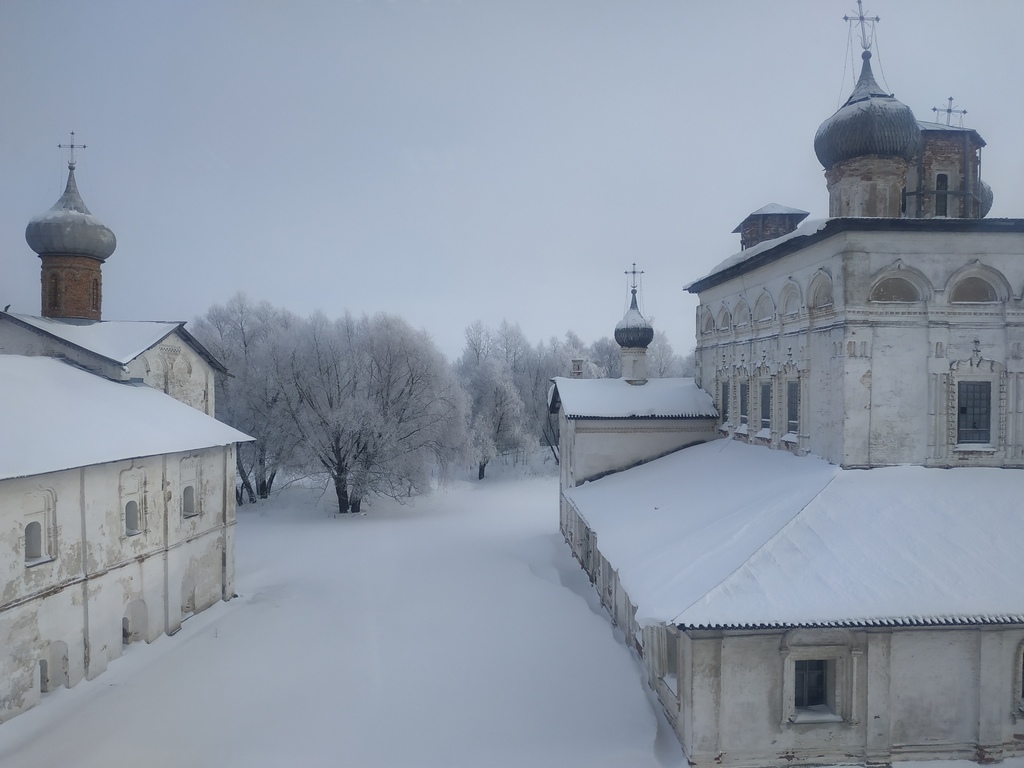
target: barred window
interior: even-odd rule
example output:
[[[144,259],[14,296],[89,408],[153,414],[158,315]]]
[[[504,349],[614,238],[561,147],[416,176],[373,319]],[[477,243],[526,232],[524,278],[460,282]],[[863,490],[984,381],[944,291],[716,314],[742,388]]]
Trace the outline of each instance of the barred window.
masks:
[[[787,433],[797,434],[799,427],[799,382],[795,381],[791,381],[787,383]]]
[[[729,406],[730,386],[728,382],[723,382],[721,389],[721,403],[720,410],[722,423],[727,423],[729,419]]]
[[[957,443],[976,443],[985,444],[990,443],[991,409],[991,383],[987,381],[959,381],[958,386],[958,408]]]
[[[749,384],[745,382],[740,383],[739,397],[740,401],[739,405],[740,413],[740,425],[748,425],[749,403]]]
[[[761,385],[760,408],[760,417],[761,429],[771,429],[771,383],[764,383]]]

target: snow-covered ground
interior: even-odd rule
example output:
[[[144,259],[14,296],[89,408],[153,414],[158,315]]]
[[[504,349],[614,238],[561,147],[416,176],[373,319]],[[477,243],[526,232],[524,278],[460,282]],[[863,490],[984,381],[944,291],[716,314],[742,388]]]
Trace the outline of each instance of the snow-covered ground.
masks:
[[[0,726],[0,767],[13,768],[48,766],[245,766],[512,766],[682,766],[682,751],[642,683],[638,664],[610,625],[581,569],[571,558],[557,530],[557,477],[497,477],[480,482],[460,482],[412,505],[376,502],[360,517],[329,517],[330,499],[304,489],[288,489],[269,502],[239,508],[236,599],[191,618],[176,636],[133,646],[98,679],[47,694],[40,706]]]

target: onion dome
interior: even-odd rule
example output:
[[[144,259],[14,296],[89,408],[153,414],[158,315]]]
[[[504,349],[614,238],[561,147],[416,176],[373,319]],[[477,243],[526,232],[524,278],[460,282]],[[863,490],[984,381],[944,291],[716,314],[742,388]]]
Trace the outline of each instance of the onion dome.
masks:
[[[623,348],[639,348],[646,349],[653,340],[654,332],[652,325],[643,317],[638,308],[636,296],[638,290],[633,287],[631,305],[624,316],[615,327],[614,334],[615,341]]]
[[[74,176],[75,164],[70,162],[66,188],[63,194],[50,210],[32,219],[27,226],[25,236],[28,245],[40,256],[83,256],[103,261],[111,255],[117,246],[114,233],[91,214],[80,196]]]
[[[920,137],[920,129],[911,109],[880,89],[874,78],[870,65],[871,51],[864,51],[862,70],[857,84],[847,101],[834,115],[821,124],[814,139],[815,152],[823,167],[827,169],[844,160],[867,155],[898,157],[911,161],[917,153]]]

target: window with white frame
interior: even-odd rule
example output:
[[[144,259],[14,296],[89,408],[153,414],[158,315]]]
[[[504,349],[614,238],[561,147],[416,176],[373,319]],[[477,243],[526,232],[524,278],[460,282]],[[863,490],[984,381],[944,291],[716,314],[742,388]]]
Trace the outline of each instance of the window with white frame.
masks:
[[[845,631],[811,630],[792,630],[782,646],[783,662],[783,695],[782,720],[784,724],[832,722],[851,722],[856,720],[855,703],[852,692],[857,673],[857,662],[863,650],[854,643],[853,635]]]
[[[122,528],[124,536],[129,537],[139,535],[145,531],[145,514],[144,477],[141,470],[132,469],[121,473],[120,486]]]
[[[55,519],[55,496],[52,490],[42,488],[26,493],[22,500],[23,524],[21,543],[23,550],[25,566],[29,567],[53,560],[56,556],[57,533]]]
[[[183,518],[197,517],[201,512],[201,498],[199,492],[200,482],[200,473],[199,458],[190,457],[180,460],[179,480],[181,488],[181,513]]]

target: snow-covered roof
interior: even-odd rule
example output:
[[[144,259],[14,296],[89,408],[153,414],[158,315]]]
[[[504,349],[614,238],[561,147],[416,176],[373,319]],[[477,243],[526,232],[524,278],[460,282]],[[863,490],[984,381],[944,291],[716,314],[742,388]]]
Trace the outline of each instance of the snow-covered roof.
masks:
[[[6,317],[37,331],[105,358],[121,365],[125,365],[160,342],[176,330],[181,338],[217,370],[226,371],[221,363],[190,334],[185,330],[183,321],[68,321],[14,313],[0,313],[0,318]]]
[[[1017,509],[1024,482],[1024,471],[992,468],[937,469],[909,466],[847,471],[814,457],[803,457],[723,439],[693,447],[644,465],[564,492],[596,533],[599,550],[617,572],[642,624],[669,622],[687,627],[860,626],[1024,622],[1024,565],[1018,543],[1024,539],[1024,518]]]
[[[0,355],[0,422],[3,426],[0,442],[0,480],[144,456],[187,451],[253,439],[223,423],[150,387],[112,382],[54,358]]]
[[[556,377],[549,393],[549,407],[554,408],[560,403],[568,419],[589,418],[604,419],[649,418],[691,418],[718,417],[710,394],[699,388],[692,378],[649,379],[644,385],[632,385],[623,379],[575,379]]]
[[[780,237],[760,242],[756,245],[735,254],[721,262],[708,273],[683,288],[688,291],[694,285],[751,259],[766,251],[792,239],[811,235],[823,229],[830,219],[810,219],[803,222],[793,231]]]
[[[53,319],[21,314],[6,313],[10,316],[33,328],[124,365],[159,342],[172,332],[183,326],[184,322],[115,321],[78,322],[74,323]]]

